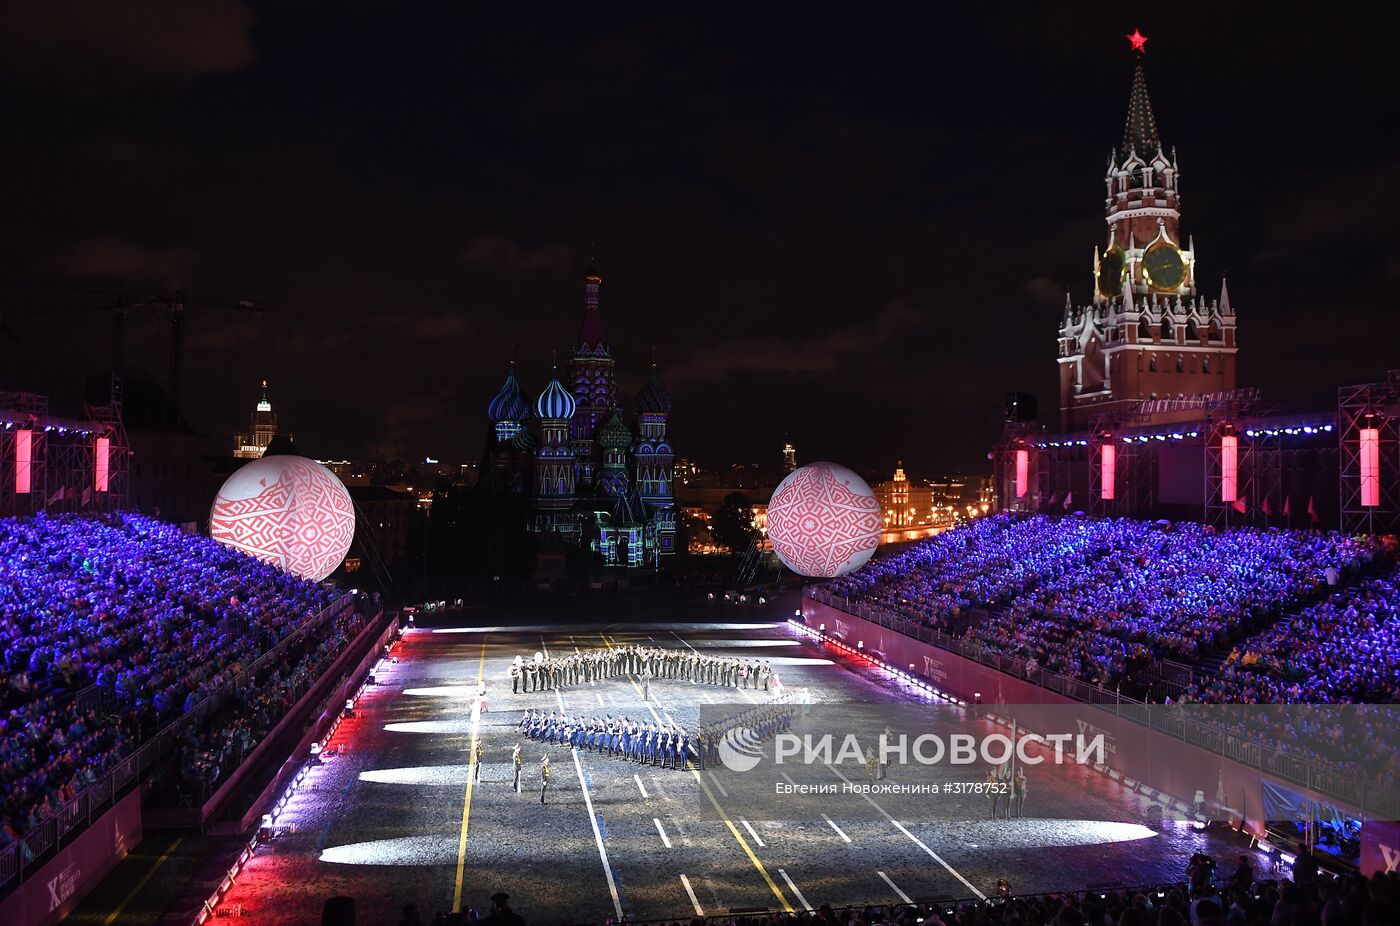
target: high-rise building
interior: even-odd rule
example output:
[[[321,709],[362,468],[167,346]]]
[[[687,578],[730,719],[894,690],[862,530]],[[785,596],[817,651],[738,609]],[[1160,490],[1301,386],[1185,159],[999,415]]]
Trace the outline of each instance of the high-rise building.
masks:
[[[488,404],[489,429],[485,456],[491,469],[515,491],[530,493],[534,513],[531,529],[593,551],[604,565],[625,567],[656,566],[676,551],[675,458],[666,428],[672,401],[660,382],[655,363],[636,401],[634,424],[629,426],[617,399],[614,359],[605,337],[599,306],[600,275],[591,266],[584,278],[584,314],[566,378],[571,385],[567,389],[556,375],[534,403],[533,416],[511,365],[504,383]]]
[[[1059,332],[1059,364],[1061,424],[1066,431],[1087,428],[1095,415],[1141,409],[1144,401],[1224,392],[1236,386],[1236,318],[1222,277],[1219,299],[1208,302],[1198,294],[1197,255],[1193,240],[1180,234],[1181,174],[1175,149],[1168,150],[1161,141],[1147,89],[1140,42],[1133,43],[1138,54],[1122,141],[1108,157],[1105,242],[1093,248],[1093,299],[1089,305],[1073,306],[1068,294]],[[1164,422],[1196,411],[1173,411],[1165,407],[1155,418]]]
[[[261,458],[274,437],[279,434],[277,414],[273,409],[268,396],[268,381],[264,379],[261,384],[260,397],[250,417],[249,431],[236,433],[234,454],[235,458],[250,459]],[[289,441],[292,437],[291,432],[284,435]]]

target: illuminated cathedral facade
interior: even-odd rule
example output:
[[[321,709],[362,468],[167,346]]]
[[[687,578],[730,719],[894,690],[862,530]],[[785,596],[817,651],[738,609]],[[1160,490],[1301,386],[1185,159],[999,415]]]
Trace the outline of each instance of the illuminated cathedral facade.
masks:
[[[655,364],[635,401],[629,423],[617,395],[614,358],[605,337],[599,306],[600,277],[592,268],[584,278],[584,311],[579,335],[562,382],[557,372],[531,404],[510,366],[505,381],[486,407],[491,425],[487,449],[488,465],[515,491],[530,495],[532,531],[594,553],[604,566],[625,568],[660,567],[676,552],[676,509],[673,496],[674,454],[666,428],[672,402],[659,380]]]
[[[1074,306],[1067,295],[1059,332],[1059,374],[1061,425],[1067,432],[1088,429],[1096,416],[1127,412],[1153,400],[1174,400],[1234,390],[1236,383],[1236,316],[1223,280],[1218,299],[1207,300],[1198,294],[1194,241],[1180,233],[1180,169],[1175,150],[1167,150],[1159,137],[1140,56],[1131,88],[1128,112],[1121,145],[1110,152],[1105,178],[1106,237],[1093,253],[1093,298],[1089,305]],[[1140,55],[1146,38],[1129,36]],[[1171,411],[1156,415],[1160,421],[1173,417]]]

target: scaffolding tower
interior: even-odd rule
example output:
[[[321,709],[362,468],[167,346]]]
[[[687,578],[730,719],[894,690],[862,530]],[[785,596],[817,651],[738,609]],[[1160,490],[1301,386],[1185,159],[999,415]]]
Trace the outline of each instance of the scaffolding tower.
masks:
[[[1382,382],[1339,388],[1337,423],[1340,529],[1347,533],[1390,534],[1400,531],[1400,371],[1392,370]]]

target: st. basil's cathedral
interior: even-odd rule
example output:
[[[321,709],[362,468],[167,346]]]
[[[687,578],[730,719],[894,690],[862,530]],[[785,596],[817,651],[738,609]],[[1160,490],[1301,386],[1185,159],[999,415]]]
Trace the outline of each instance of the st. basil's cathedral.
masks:
[[[597,554],[603,565],[628,568],[659,567],[676,552],[677,519],[673,493],[674,453],[666,432],[672,400],[659,381],[654,361],[646,382],[636,398],[630,425],[616,396],[615,362],[605,336],[598,300],[601,278],[592,267],[584,278],[584,316],[563,383],[555,374],[531,405],[518,382],[513,361],[505,380],[486,407],[491,424],[487,452],[489,466],[504,477],[512,490],[530,495],[532,531]]]

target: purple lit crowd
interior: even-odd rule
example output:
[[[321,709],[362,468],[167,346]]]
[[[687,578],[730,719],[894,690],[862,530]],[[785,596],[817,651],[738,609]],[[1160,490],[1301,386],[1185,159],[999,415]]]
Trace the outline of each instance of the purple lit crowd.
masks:
[[[156,731],[188,711],[333,599],[333,593],[208,540],[188,535],[168,524],[132,514],[96,518],[62,515],[0,520],[0,757],[0,846],[34,829]]]
[[[1191,663],[1235,651],[1211,686],[1187,694],[1209,700],[1395,700],[1400,653],[1399,592],[1395,579],[1358,579],[1379,556],[1392,552],[1371,543],[1332,532],[1210,528],[1199,524],[1063,517],[996,515],[950,531],[827,584],[828,592],[967,639],[990,649],[1094,684],[1114,685],[1160,658]],[[1302,609],[1297,620],[1284,617]]]
[[[1210,702],[1262,703],[1343,703],[1400,704],[1400,575],[1391,569],[1384,577],[1369,578],[1339,591],[1292,618],[1283,620],[1233,649],[1216,677],[1189,692],[1192,699]]]

